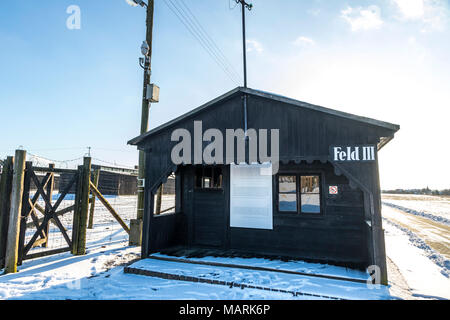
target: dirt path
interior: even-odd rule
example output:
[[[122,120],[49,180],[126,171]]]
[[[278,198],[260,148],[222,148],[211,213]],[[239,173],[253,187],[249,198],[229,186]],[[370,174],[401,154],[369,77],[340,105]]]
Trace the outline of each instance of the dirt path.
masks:
[[[405,300],[419,300],[419,298],[412,295],[412,290],[403,276],[400,271],[396,264],[393,262],[391,258],[387,257],[387,265],[389,278],[390,292],[392,295]]]
[[[410,214],[404,211],[394,208],[389,208],[383,207],[383,216],[388,219],[412,231],[422,239],[434,250],[448,260],[450,260],[450,226],[439,223],[426,218]]]

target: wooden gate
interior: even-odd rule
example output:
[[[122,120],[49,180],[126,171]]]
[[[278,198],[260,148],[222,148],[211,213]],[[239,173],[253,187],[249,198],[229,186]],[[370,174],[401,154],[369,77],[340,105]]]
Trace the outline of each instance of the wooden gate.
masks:
[[[25,172],[19,240],[19,244],[18,265],[24,260],[69,251],[73,249],[73,237],[76,233],[74,232],[76,216],[79,211],[77,207],[79,204],[79,192],[69,195],[69,190],[78,190],[79,183],[82,171],[80,166],[78,170],[62,169],[56,169],[52,164],[48,168],[40,167],[33,167],[31,162],[27,162]],[[59,194],[54,195],[55,174],[68,173],[72,175],[70,181]],[[56,245],[50,241],[58,235],[63,237]],[[61,220],[69,215],[73,223],[69,224],[70,219]],[[63,202],[65,202],[65,208],[59,209]],[[49,229],[52,224],[52,230]]]

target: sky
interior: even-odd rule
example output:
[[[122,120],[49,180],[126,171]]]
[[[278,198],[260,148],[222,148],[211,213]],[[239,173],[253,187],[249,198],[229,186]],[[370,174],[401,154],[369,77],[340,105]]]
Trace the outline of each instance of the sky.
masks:
[[[428,187],[435,189],[450,188],[448,126],[450,99],[450,5],[448,0],[374,0],[344,1],[252,0],[254,7],[247,15],[248,87],[279,94],[310,103],[398,124],[402,127],[392,141],[379,152],[380,178],[382,189]],[[88,146],[95,162],[131,166],[138,164],[136,147],[127,146],[127,141],[139,134],[142,90],[142,70],[139,66],[140,46],[145,36],[145,9],[130,6],[123,0],[23,0],[19,1],[0,1],[0,137],[0,158],[13,154],[16,148],[24,148],[31,155],[57,161],[58,166],[72,166],[88,152]],[[242,84],[242,60],[241,11],[233,0],[155,0],[155,12],[152,63],[152,81],[160,87],[160,102],[151,106],[149,126],[153,128],[202,104]],[[182,9],[193,15],[220,51],[220,63],[213,59],[176,15]],[[79,28],[73,28],[73,11],[69,10],[74,5],[80,9]]]

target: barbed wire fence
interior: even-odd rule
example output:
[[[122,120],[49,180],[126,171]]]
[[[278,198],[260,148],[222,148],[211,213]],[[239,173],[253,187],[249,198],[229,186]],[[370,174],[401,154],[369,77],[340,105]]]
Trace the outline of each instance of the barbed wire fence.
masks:
[[[87,229],[86,236],[87,249],[110,248],[128,246],[128,234],[98,198],[94,199],[95,196],[91,193],[90,198],[89,211],[89,215],[93,214],[92,223],[92,227]],[[137,206],[137,190],[129,194],[121,194],[120,178],[115,187],[109,188],[102,194],[106,200],[117,213],[126,225],[130,227],[130,220],[136,218]],[[31,161],[34,167],[48,167],[53,164],[56,168],[67,169],[76,169],[83,161],[85,155],[71,159],[63,160],[52,159],[31,153],[27,151],[27,161]],[[54,224],[50,222],[49,227],[49,240],[47,244],[48,248],[57,249],[64,246],[64,239],[62,235]],[[101,159],[96,157],[91,157],[93,165],[113,167],[129,169],[135,169],[135,167]],[[60,175],[56,174],[53,188],[52,201],[54,203],[60,194],[62,180]],[[71,192],[60,205],[61,210],[72,206],[76,195],[73,194],[76,190],[71,190]],[[69,234],[71,234],[73,214],[67,214],[60,219]],[[31,237],[33,233],[33,222],[30,217],[26,224],[30,227],[29,233],[27,230],[27,237]],[[44,200],[40,197],[37,202],[40,207],[45,206]],[[37,247],[34,251],[44,250]],[[98,173],[102,176],[102,169]],[[38,218],[42,218],[38,212]],[[137,176],[136,178],[136,187],[137,185]]]
[[[135,187],[132,192],[124,192],[121,185],[123,181],[119,179],[113,187],[105,188],[105,177],[103,177],[103,185],[98,185],[98,191],[103,199],[101,200],[91,192],[88,218],[92,215],[92,223],[86,231],[86,243],[88,251],[102,248],[113,250],[117,248],[128,246],[129,238],[125,225],[129,228],[131,220],[136,218],[137,208],[137,175],[134,180]],[[52,172],[52,179],[43,187],[52,205],[56,203],[68,182],[73,178],[86,155],[65,160],[59,160],[41,156],[28,151],[26,161],[31,162],[33,170],[41,183]],[[46,251],[63,249],[67,247],[67,237],[72,238],[73,221],[74,217],[73,212],[77,188],[74,184],[58,206],[58,218],[66,233],[62,233],[56,221],[50,220],[44,237],[38,237],[38,241],[33,242],[33,246],[28,253],[33,256]],[[29,198],[34,204],[34,214],[27,217],[27,227],[25,235],[25,243],[31,242],[44,218],[46,210],[46,203],[39,192],[36,184],[32,182],[30,186]],[[102,181],[101,177],[112,173],[118,176],[122,175],[124,171],[137,170],[134,166],[119,165],[114,161],[109,161],[91,156],[92,161],[91,182],[95,184],[93,180],[93,174],[97,169],[100,175],[99,181]],[[170,214],[175,212],[175,175],[173,173],[163,186],[160,210],[154,214]],[[48,171],[49,167],[60,170]],[[114,172],[114,168],[121,170]],[[111,207],[115,214],[111,213]]]

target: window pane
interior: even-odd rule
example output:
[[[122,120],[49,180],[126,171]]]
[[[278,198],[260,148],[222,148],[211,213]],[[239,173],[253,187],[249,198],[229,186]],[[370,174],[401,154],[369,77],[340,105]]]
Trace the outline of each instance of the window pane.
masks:
[[[211,188],[211,178],[207,177],[203,177],[203,188]]]
[[[302,194],[301,199],[301,212],[304,213],[320,213],[320,195],[318,194]]]
[[[202,188],[202,169],[203,168],[199,167],[197,168],[196,168],[195,185],[196,188]]]
[[[295,194],[279,194],[279,211],[288,212],[296,212],[297,210],[297,194],[293,193]]]
[[[302,176],[301,179],[301,192],[302,194],[307,193],[320,193],[319,187],[319,176]]]
[[[214,183],[213,188],[222,188],[222,168],[218,167],[216,167],[212,170],[214,170]]]
[[[286,193],[296,193],[296,176],[279,176],[279,192]]]
[[[319,176],[301,176],[301,213],[320,213],[320,181]]]

